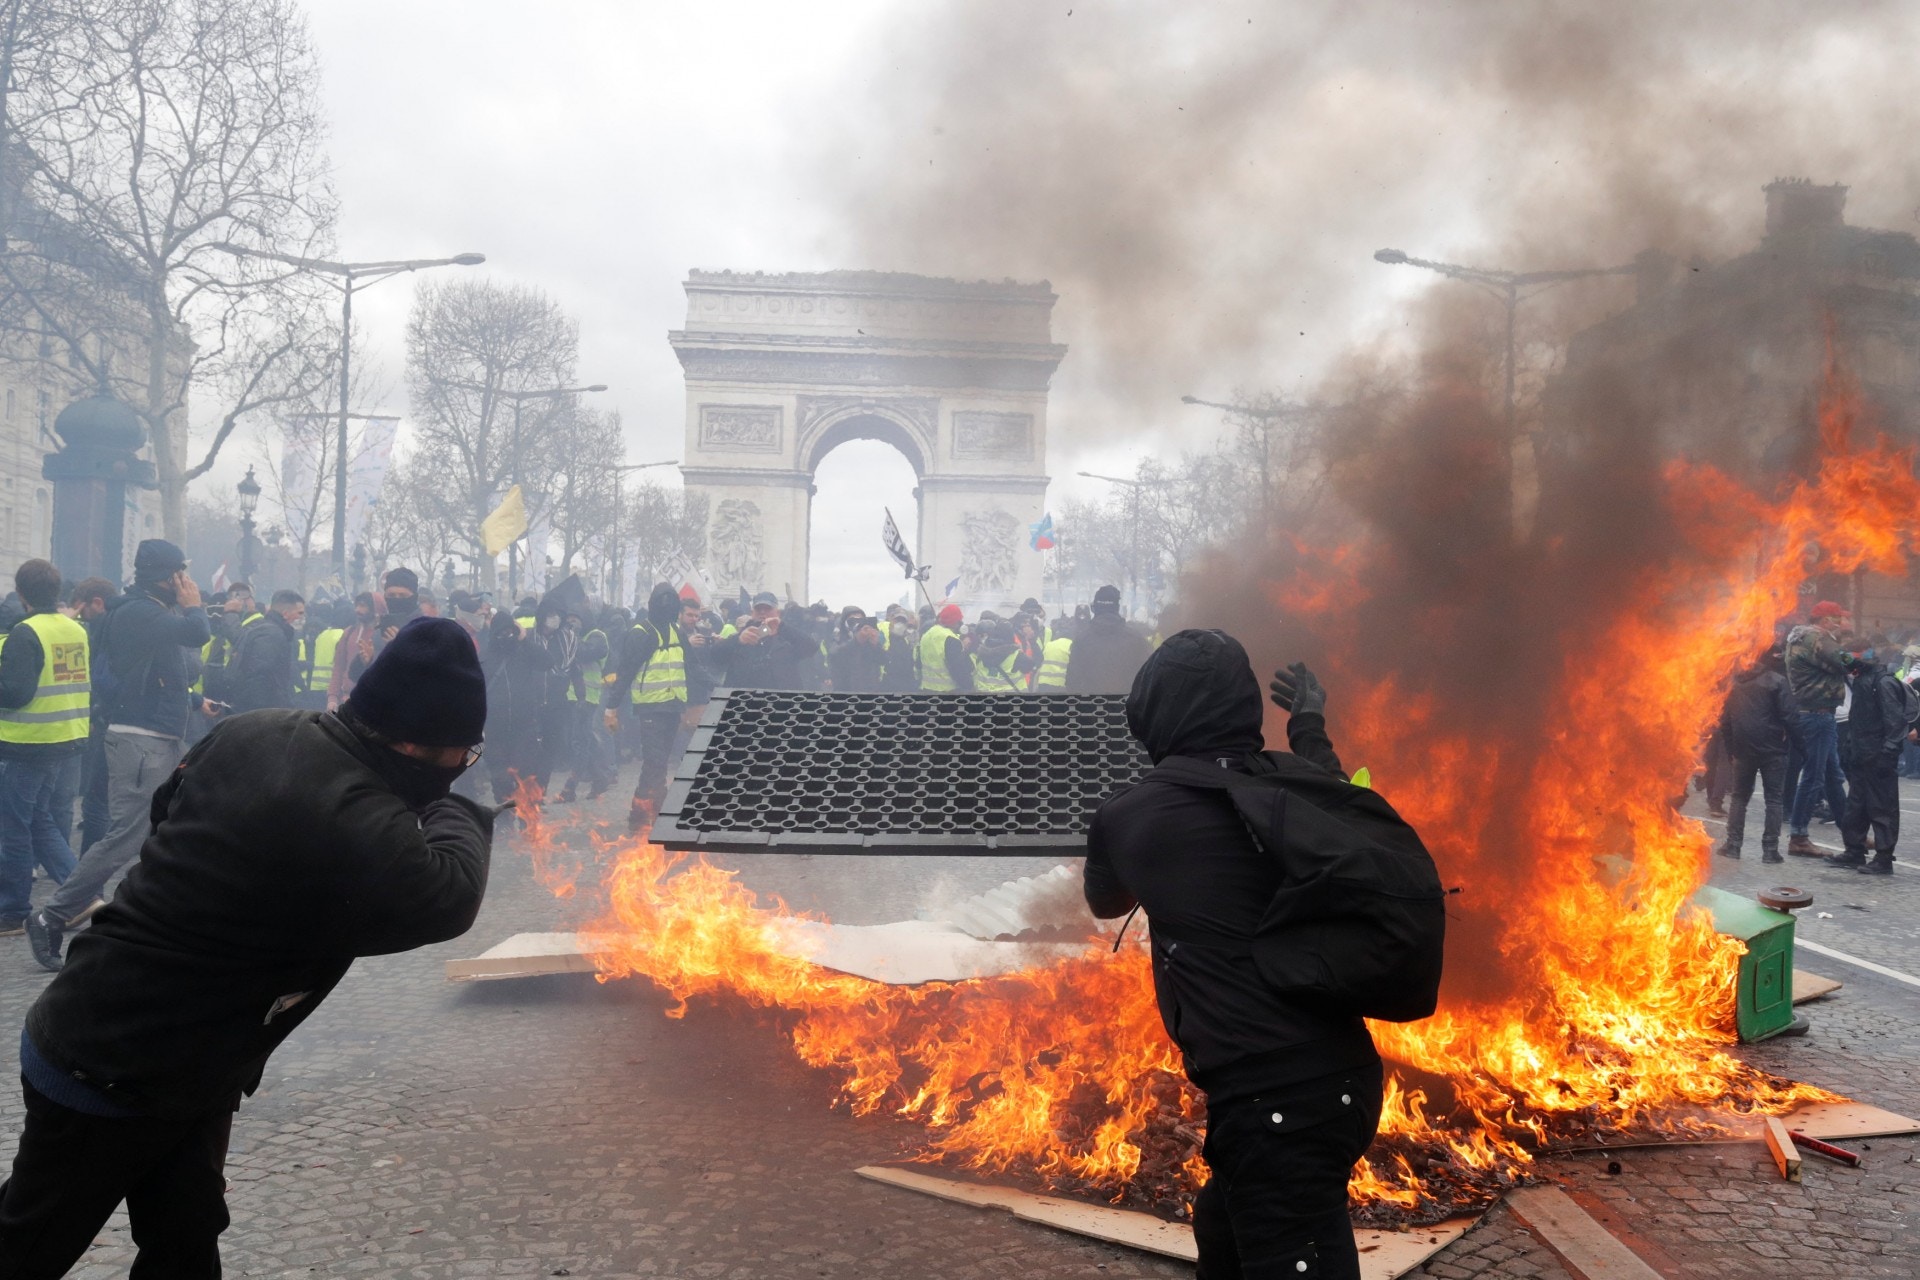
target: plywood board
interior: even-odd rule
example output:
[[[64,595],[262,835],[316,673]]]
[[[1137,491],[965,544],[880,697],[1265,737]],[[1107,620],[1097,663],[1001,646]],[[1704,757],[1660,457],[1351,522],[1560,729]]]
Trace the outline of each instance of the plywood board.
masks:
[[[476,957],[446,961],[445,970],[448,981],[490,980],[550,974],[595,971],[596,947],[590,935],[560,932],[515,934]]]
[[[1793,972],[1792,1003],[1798,1005],[1826,995],[1838,990],[1843,986],[1841,982],[1795,968]]]
[[[1786,1127],[1826,1141],[1920,1133],[1920,1121],[1849,1099],[1834,1103],[1809,1103],[1781,1117]],[[1571,1151],[1618,1150],[1652,1147],[1763,1140],[1764,1118],[1757,1116],[1733,1119],[1728,1133],[1703,1135],[1637,1136],[1616,1141],[1554,1149],[1550,1154]]]
[[[1549,1186],[1518,1189],[1508,1194],[1507,1202],[1533,1232],[1587,1280],[1662,1280],[1660,1274],[1613,1236],[1563,1191]]]
[[[1191,1227],[1137,1212],[1009,1188],[962,1181],[917,1170],[885,1166],[866,1166],[854,1172],[870,1180],[975,1207],[1007,1210],[1020,1219],[1092,1238],[1187,1261],[1197,1258]],[[1478,1219],[1458,1218],[1436,1226],[1397,1232],[1355,1229],[1363,1280],[1391,1280],[1412,1270],[1462,1234]]]
[[[1031,967],[1040,967],[1086,951],[1087,943],[990,942],[977,939],[954,925],[942,922],[910,921],[868,926],[832,924],[828,922],[784,919],[777,923],[785,952],[828,968],[896,986],[996,976]]]

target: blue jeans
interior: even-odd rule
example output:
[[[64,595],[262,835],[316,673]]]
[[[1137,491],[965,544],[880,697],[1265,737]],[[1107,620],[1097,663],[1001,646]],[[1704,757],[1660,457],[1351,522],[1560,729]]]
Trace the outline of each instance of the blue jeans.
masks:
[[[1801,712],[1799,716],[1800,743],[1793,755],[1800,763],[1797,783],[1793,770],[1789,769],[1788,784],[1793,796],[1789,822],[1790,834],[1807,835],[1815,805],[1823,790],[1836,824],[1846,811],[1846,792],[1838,755],[1837,723],[1833,713]]]
[[[76,753],[47,758],[29,757],[8,759],[0,769],[0,918],[26,915],[30,905],[32,871],[37,862],[55,883],[63,882],[76,866],[70,843],[74,799],[79,785],[82,757]]]

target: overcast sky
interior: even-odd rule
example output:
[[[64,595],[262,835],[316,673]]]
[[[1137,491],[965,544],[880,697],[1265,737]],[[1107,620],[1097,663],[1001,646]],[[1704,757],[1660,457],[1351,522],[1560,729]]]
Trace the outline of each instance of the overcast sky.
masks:
[[[581,379],[611,385],[598,402],[625,415],[630,462],[680,456],[684,390],[664,333],[685,321],[681,282],[690,267],[778,270],[877,268],[976,278],[1051,279],[1059,295],[1054,337],[1072,347],[1050,400],[1050,507],[1091,486],[1076,470],[1128,472],[1144,454],[1210,444],[1218,418],[1178,405],[1182,391],[1223,398],[1238,386],[1301,394],[1350,353],[1413,342],[1410,315],[1435,278],[1370,260],[1376,247],[1527,269],[1612,264],[1649,245],[1718,259],[1751,247],[1760,232],[1760,185],[1781,174],[1853,183],[1850,221],[1913,230],[1920,199],[1910,81],[1920,6],[1871,0],[1817,13],[1800,3],[1619,0],[1614,6],[1120,0],[897,0],[510,3],[506,0],[309,0],[344,211],[338,250],[349,259],[485,252],[487,274],[542,288],[581,321]],[[838,450],[821,474],[814,532],[814,595],[878,605],[897,585],[877,542],[878,507],[890,503],[909,529],[911,470],[878,445]],[[355,300],[399,410],[408,284],[399,278]],[[1567,289],[1541,307],[1623,304],[1619,285]]]

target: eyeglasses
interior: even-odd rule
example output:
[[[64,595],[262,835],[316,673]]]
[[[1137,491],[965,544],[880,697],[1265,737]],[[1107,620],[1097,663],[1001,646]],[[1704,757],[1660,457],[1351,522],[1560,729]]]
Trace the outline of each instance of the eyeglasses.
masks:
[[[483,755],[483,744],[477,744],[467,749],[464,759],[464,767],[470,768],[479,762]]]

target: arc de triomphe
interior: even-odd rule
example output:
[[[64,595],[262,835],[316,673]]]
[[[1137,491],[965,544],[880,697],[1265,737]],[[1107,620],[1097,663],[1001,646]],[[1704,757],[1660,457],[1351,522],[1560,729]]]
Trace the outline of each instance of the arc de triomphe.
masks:
[[[810,509],[815,469],[831,450],[851,439],[879,439],[899,449],[918,476],[918,519],[894,512],[921,562],[933,566],[928,586],[933,595],[958,576],[957,599],[971,608],[1006,608],[1041,592],[1041,555],[1030,550],[1027,525],[1042,516],[1048,476],[1044,473],[1047,387],[1067,349],[1050,341],[1050,314],[1056,299],[1048,283],[966,282],[901,274],[845,271],[779,274],[692,271],[687,280],[688,324],[668,337],[684,369],[687,394],[686,447],[681,468],[688,492],[708,501],[707,570],[717,592],[772,590],[807,601]],[[872,553],[885,556],[876,526]]]

